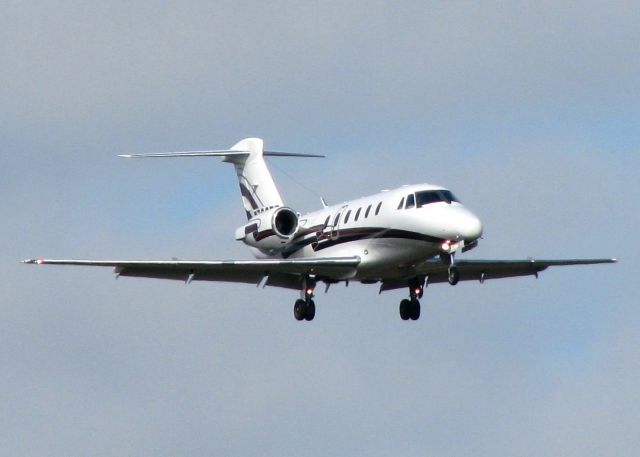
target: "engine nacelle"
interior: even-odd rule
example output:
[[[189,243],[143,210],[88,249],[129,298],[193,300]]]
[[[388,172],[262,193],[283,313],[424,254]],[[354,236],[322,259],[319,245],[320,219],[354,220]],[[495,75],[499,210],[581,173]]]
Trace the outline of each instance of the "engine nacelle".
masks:
[[[276,235],[281,238],[286,239],[292,238],[298,230],[299,222],[298,214],[288,207],[282,207],[275,210],[271,219],[271,225]]]
[[[255,247],[268,254],[273,254],[283,249],[293,238],[299,229],[299,220],[298,213],[287,207],[278,207],[264,212],[250,220],[245,226],[241,227],[236,230],[236,239],[244,241],[248,245]]]

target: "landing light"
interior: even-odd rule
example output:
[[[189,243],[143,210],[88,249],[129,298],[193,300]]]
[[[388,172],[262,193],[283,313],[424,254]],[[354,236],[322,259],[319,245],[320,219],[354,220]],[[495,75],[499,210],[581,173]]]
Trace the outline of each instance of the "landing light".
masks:
[[[451,243],[451,241],[446,240],[448,241],[443,242],[441,246],[442,251],[447,252],[445,253],[450,253],[458,249],[459,243]]]
[[[308,295],[312,295],[314,290],[313,288],[307,288],[306,290],[306,294]]]

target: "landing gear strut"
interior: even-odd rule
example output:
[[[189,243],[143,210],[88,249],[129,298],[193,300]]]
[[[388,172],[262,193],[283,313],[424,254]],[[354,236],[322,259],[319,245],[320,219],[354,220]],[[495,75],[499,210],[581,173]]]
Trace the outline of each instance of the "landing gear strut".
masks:
[[[294,316],[296,320],[300,321],[304,320],[311,321],[314,319],[316,310],[314,301],[312,300],[316,284],[316,279],[312,277],[308,277],[303,280],[302,298],[297,300],[294,305]]]

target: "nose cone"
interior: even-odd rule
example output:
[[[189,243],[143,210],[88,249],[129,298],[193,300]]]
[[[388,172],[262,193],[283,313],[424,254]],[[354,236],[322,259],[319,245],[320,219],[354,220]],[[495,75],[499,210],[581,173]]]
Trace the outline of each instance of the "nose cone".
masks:
[[[448,226],[446,231],[450,238],[460,240],[472,241],[478,238],[482,235],[482,225],[480,220],[470,211],[463,207],[457,207],[455,208],[450,208],[450,212],[448,216],[449,220],[447,226]]]
[[[482,225],[480,220],[475,215],[468,211],[468,215],[464,217],[460,224],[459,230],[461,238],[468,241],[472,241],[478,239],[482,234]]]

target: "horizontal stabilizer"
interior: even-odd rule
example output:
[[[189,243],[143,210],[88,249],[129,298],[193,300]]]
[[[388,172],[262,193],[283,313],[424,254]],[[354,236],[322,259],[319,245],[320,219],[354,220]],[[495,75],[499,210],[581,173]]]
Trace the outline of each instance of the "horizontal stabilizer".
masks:
[[[175,152],[155,153],[133,154],[122,154],[118,157],[127,158],[146,158],[179,157],[198,157],[217,156],[221,157],[230,156],[249,156],[251,151],[225,150],[212,150],[208,151],[187,151]],[[299,157],[322,158],[327,157],[323,155],[291,153],[274,151],[264,151],[262,156],[283,157]]]
[[[154,153],[132,154],[122,154],[118,157],[127,158],[143,158],[166,157],[193,157],[216,156],[247,156],[251,153],[248,151],[220,150],[206,150],[202,151],[186,151],[174,152]]]

